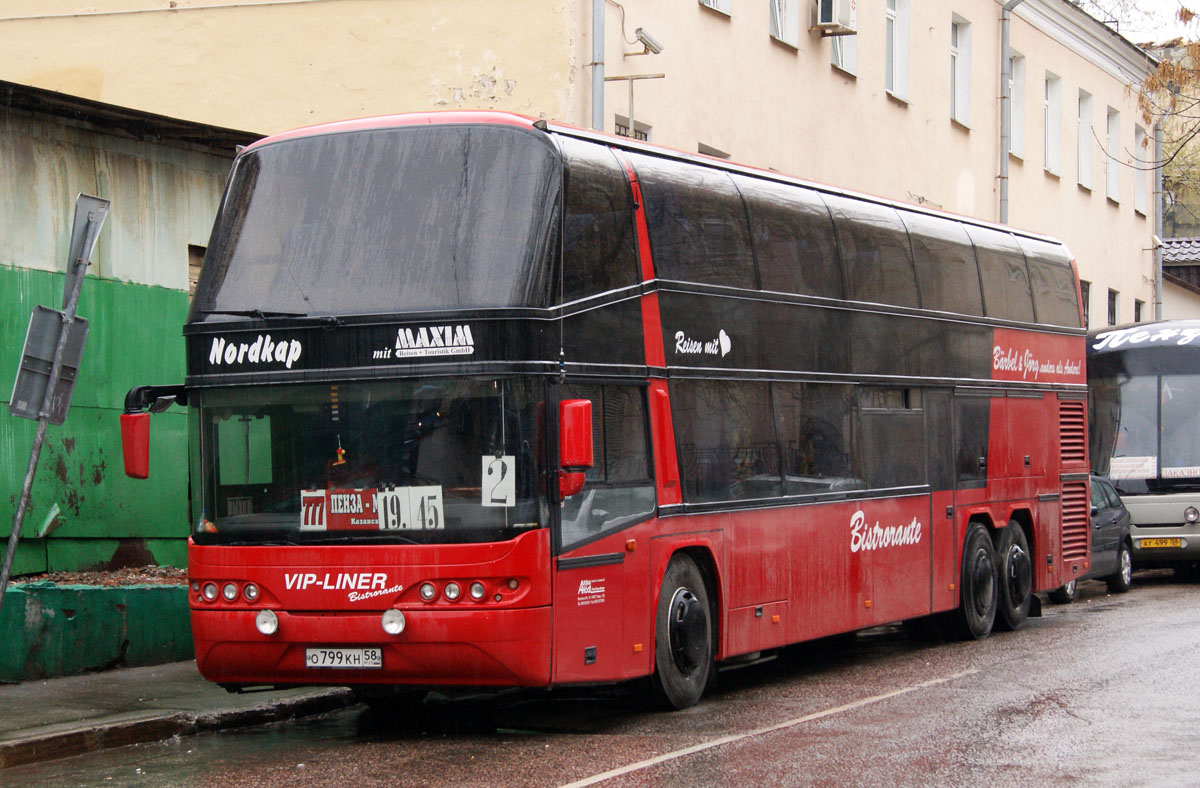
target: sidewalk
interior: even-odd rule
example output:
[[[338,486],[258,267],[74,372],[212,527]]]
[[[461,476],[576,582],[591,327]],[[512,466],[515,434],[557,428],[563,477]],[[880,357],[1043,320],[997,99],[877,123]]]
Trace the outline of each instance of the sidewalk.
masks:
[[[315,714],[347,706],[353,702],[349,689],[324,687],[239,694],[232,694],[202,678],[192,660],[152,666],[112,670],[61,678],[0,685],[0,768],[76,755],[96,750],[192,734]]]

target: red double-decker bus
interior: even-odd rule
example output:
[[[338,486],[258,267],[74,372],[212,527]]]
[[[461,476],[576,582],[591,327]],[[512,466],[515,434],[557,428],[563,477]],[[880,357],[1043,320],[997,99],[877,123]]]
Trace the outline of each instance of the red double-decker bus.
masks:
[[[177,402],[189,408],[193,522],[189,551],[191,621],[199,670],[228,688],[319,683],[413,688],[592,684],[646,677],[669,707],[696,704],[716,667],[764,657],[787,644],[897,621],[937,622],[975,639],[1039,611],[1035,592],[1060,587],[1088,564],[1086,394],[1077,278],[1067,249],[1051,239],[617,138],[502,113],[470,112],[394,116],[318,126],[270,137],[244,149],[234,163],[186,325],[187,377],[183,385],[134,388],[123,419],[132,474],[146,476],[147,407]]]

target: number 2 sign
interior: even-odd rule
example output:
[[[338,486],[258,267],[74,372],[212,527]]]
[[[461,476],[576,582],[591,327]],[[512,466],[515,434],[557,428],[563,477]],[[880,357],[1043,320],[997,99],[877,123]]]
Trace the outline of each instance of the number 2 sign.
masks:
[[[511,455],[506,455],[499,457],[492,455],[485,455],[482,459],[482,507],[513,507],[515,503],[515,457]]]

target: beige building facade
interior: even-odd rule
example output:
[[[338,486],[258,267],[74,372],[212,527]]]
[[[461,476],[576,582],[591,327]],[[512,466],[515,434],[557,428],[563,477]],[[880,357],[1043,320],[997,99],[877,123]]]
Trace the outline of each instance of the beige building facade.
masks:
[[[1139,119],[1132,90],[1151,66],[1145,53],[1065,0],[1024,0],[1010,12],[1012,135],[1002,135],[1002,5],[994,0],[823,0],[836,13],[854,11],[853,34],[825,35],[813,0],[142,0],[7,0],[0,11],[0,79],[191,122],[266,134],[309,123],[396,112],[489,108],[546,118],[639,135],[671,148],[714,155],[830,184],[1000,222],[1062,238],[1072,250],[1087,288],[1091,326],[1155,316],[1155,211],[1152,130]],[[183,270],[147,275],[147,281],[180,281]],[[183,265],[184,256],[163,255],[164,265]]]

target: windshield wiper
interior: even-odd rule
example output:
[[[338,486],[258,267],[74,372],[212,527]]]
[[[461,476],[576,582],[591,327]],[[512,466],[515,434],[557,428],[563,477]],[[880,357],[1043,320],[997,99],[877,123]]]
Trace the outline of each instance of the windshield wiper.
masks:
[[[201,315],[226,315],[246,317],[250,317],[258,319],[280,318],[287,317],[308,317],[307,313],[272,311],[265,311],[258,309],[253,309],[249,310],[198,310]]]

